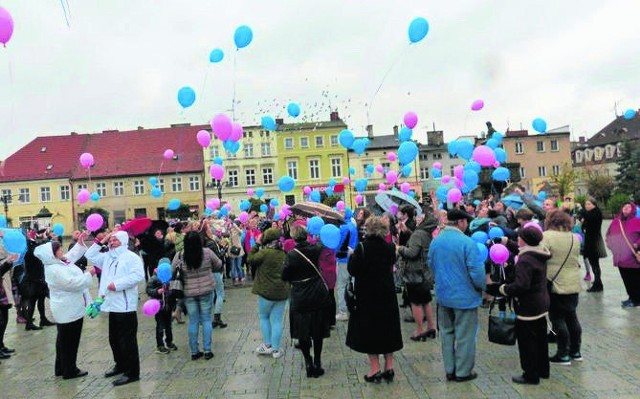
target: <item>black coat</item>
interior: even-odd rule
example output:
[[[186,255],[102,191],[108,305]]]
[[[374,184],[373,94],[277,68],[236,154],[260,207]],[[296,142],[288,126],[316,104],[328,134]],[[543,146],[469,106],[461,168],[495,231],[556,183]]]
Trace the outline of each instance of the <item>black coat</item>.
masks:
[[[348,271],[355,279],[355,292],[357,300],[357,310],[350,315],[346,341],[346,345],[357,352],[372,354],[379,354],[390,353],[400,350],[403,346],[398,305],[393,276],[393,266],[396,260],[396,253],[394,245],[379,237],[367,236],[361,244],[357,246],[348,263]]]
[[[599,208],[597,207],[589,211],[585,211],[583,215],[583,222],[582,227],[584,234],[584,248],[583,252],[585,257],[589,258],[594,257],[606,257],[606,251],[603,255],[601,252],[604,247],[604,242],[601,234],[601,230],[603,218],[602,214]]]
[[[306,303],[301,295],[305,293],[297,282],[309,279],[315,279],[321,273],[319,269],[318,262],[322,247],[318,245],[312,245],[305,241],[297,242],[295,248],[307,257],[313,264],[312,265],[298,253],[293,250],[287,253],[284,263],[284,267],[282,273],[282,280],[295,283],[291,284],[290,297],[290,307],[297,312],[303,312],[313,311],[324,308],[326,302],[320,302],[312,306],[300,306],[301,303]]]

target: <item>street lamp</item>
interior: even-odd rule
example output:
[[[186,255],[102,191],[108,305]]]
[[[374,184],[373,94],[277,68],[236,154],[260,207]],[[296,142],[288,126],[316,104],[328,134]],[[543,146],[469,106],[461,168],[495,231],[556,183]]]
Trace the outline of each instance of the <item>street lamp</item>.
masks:
[[[212,188],[213,188],[217,189],[218,197],[219,200],[222,201],[222,188],[226,186],[230,186],[230,183],[227,181],[223,181],[216,179],[212,179]]]
[[[14,195],[4,195],[0,196],[0,203],[1,201],[4,205],[4,210],[5,216],[8,220],[9,217],[8,212],[9,208],[8,205],[13,197],[20,196],[16,194]]]

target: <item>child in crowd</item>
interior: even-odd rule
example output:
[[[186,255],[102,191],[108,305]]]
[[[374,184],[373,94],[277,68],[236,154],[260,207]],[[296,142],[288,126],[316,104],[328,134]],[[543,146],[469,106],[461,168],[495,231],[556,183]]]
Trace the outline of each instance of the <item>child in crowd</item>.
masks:
[[[163,284],[159,279],[155,271],[153,275],[147,283],[146,290],[149,297],[160,301],[161,305],[160,309],[155,316],[156,326],[156,339],[157,347],[156,352],[162,354],[168,354],[171,350],[175,351],[179,348],[173,343],[172,325],[171,327],[172,317],[172,312],[175,305],[175,299],[172,298],[168,283]],[[166,257],[160,260],[159,264],[170,262]]]

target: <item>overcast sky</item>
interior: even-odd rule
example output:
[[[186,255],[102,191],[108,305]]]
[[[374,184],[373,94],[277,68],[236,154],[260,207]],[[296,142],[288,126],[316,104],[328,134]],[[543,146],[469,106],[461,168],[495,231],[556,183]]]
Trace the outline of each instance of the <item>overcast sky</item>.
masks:
[[[214,114],[231,109],[234,81],[236,89],[236,118],[245,125],[258,123],[263,113],[285,118],[287,101],[299,102],[303,113],[297,120],[328,120],[330,108],[335,108],[357,134],[364,134],[364,126],[371,122],[377,135],[389,134],[408,109],[419,114],[418,139],[423,140],[434,124],[448,139],[485,130],[484,121],[491,120],[497,129],[528,127],[536,116],[546,119],[550,128],[571,124],[574,137],[593,134],[613,119],[616,102],[619,115],[627,108],[640,108],[640,0],[549,0],[545,1],[479,0],[430,1],[420,0],[238,0],[230,1],[198,0],[68,0],[69,26],[59,0],[0,0],[0,5],[12,12],[16,32],[6,48],[0,48],[0,160],[38,136],[142,127],[164,127],[176,122],[207,123]],[[428,19],[431,29],[424,41],[409,47],[407,29],[411,19],[422,16]],[[233,44],[233,31],[242,23],[253,27],[254,41],[236,53]],[[199,95],[194,105],[182,112],[175,97],[179,87],[192,86]],[[225,59],[219,64],[209,64],[209,52],[218,46],[225,50]],[[482,98],[486,104],[481,112],[470,112],[471,102]],[[380,91],[374,93],[388,72]]]

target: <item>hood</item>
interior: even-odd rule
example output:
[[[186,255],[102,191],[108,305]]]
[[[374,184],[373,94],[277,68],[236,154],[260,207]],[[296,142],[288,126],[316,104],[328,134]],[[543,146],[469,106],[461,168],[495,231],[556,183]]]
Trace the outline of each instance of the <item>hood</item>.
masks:
[[[621,210],[617,216],[620,220],[624,221],[627,220],[632,219],[638,215],[638,209],[635,203],[634,203],[630,201],[624,204],[623,205],[623,206],[628,204],[631,205],[632,209],[631,215],[630,216],[625,218],[622,213]]]
[[[56,259],[52,249],[52,242],[48,242],[37,247],[36,247],[34,251],[34,255],[42,261],[43,265],[48,265],[58,263],[58,260]]]
[[[476,218],[470,222],[469,229],[470,231],[474,231],[480,228],[484,225],[492,221],[488,218]]]
[[[119,231],[113,235],[121,242],[120,246],[114,249],[110,249],[108,253],[110,257],[114,258],[118,257],[122,254],[128,250],[128,246],[129,238],[128,233],[124,231]]]
[[[429,233],[431,233],[437,228],[439,223],[438,220],[432,217],[429,217],[423,221],[419,226],[417,226],[416,230],[423,230]]]
[[[525,245],[525,246],[519,248],[519,257],[526,253],[534,257],[543,262],[545,262],[552,257],[550,252],[545,248],[542,245],[532,246]]]
[[[261,237],[261,242],[264,246],[265,245],[280,238],[281,234],[280,230],[276,228],[270,228],[266,230],[265,231]]]

